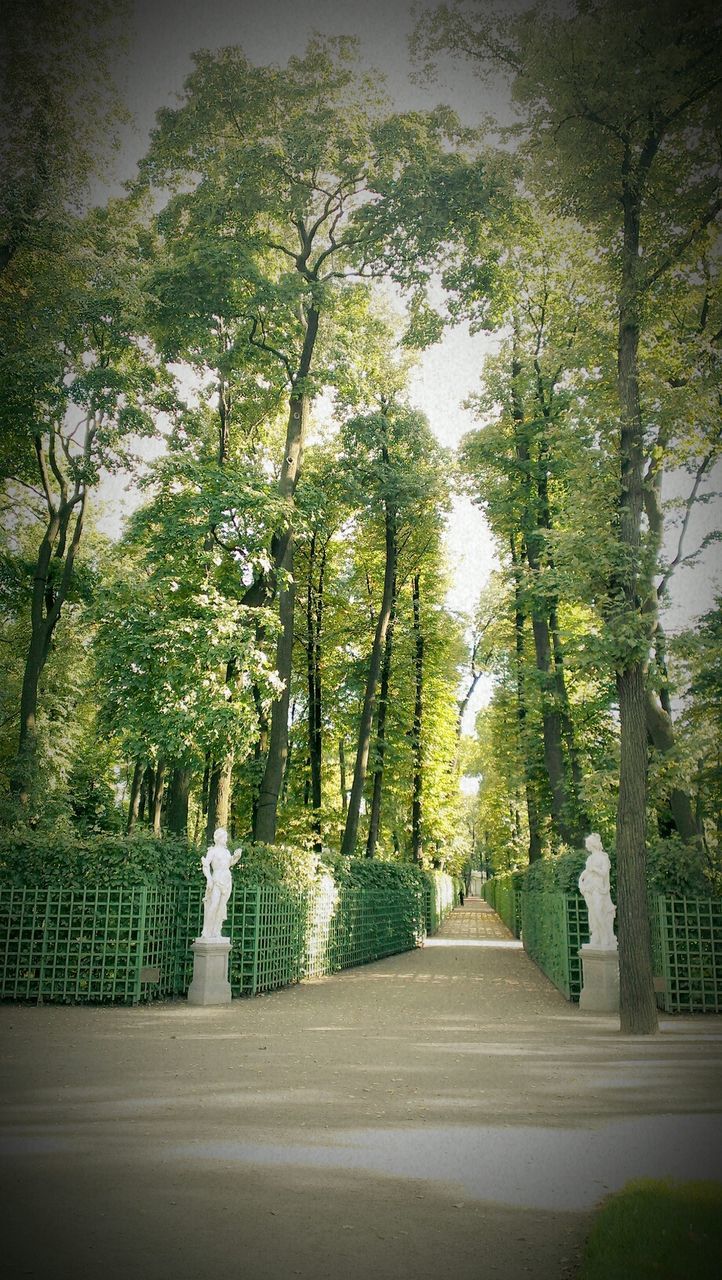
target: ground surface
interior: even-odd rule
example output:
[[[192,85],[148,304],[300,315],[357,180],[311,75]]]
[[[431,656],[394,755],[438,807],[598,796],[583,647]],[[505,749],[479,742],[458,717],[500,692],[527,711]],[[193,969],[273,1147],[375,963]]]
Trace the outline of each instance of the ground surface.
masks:
[[[307,1280],[466,1280],[471,1277],[558,1279],[573,1277],[594,1204],[630,1177],[642,1174],[722,1178],[722,1017],[666,1019],[658,1037],[622,1038],[616,1018],[582,1013],[548,983],[485,903],[471,898],[421,950],[217,1010],[190,1008],[184,1001],[132,1009],[0,1006],[3,1245],[6,1276],[115,1280],[139,1274],[152,1280],[201,1280],[211,1274],[255,1280],[300,1276]]]

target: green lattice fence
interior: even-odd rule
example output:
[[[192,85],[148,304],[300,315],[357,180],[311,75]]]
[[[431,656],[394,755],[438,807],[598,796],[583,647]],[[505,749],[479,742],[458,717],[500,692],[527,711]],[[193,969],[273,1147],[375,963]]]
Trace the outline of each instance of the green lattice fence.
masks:
[[[522,937],[525,950],[546,975],[569,1000],[578,1000],[582,984],[581,961],[578,955],[579,947],[589,939],[586,905],[581,896],[539,891],[524,891],[522,895]]]
[[[516,938],[521,937],[522,921],[522,895],[520,890],[517,886],[519,877],[514,873],[503,873],[489,878],[483,885],[482,894],[485,900],[497,913]]]
[[[192,941],[201,933],[203,886],[174,885],[161,888],[67,889],[0,889],[0,999],[70,1002],[134,1003],[186,992],[193,975]],[[306,893],[279,886],[236,887],[231,897],[225,931],[232,940],[230,979],[233,995],[253,995],[286,986],[306,976],[319,976],[411,949],[422,941],[425,929],[423,892],[408,888],[400,892],[375,887],[342,889],[324,884]]]
[[[722,901],[711,899],[687,899],[657,895],[650,903],[654,967],[658,1005],[668,1013],[722,1013]],[[583,978],[579,947],[590,939],[586,905],[581,895],[528,891],[523,894],[523,937],[525,949],[554,984],[571,1000],[579,1000]]]
[[[425,908],[426,920],[426,932],[430,935],[436,933],[457,903],[457,894],[456,885],[452,877],[445,873],[437,871],[427,872],[426,879]]]
[[[722,1013],[722,901],[709,899],[689,899],[657,896],[652,916],[655,970],[661,977],[658,1003],[667,1013]]]
[[[0,936],[2,940],[0,998],[61,1002],[108,1001],[135,1003],[140,999],[145,958],[144,944],[149,892],[146,888],[46,889],[9,888],[0,891]],[[154,909],[153,954],[158,959],[156,939],[163,927],[161,915]]]

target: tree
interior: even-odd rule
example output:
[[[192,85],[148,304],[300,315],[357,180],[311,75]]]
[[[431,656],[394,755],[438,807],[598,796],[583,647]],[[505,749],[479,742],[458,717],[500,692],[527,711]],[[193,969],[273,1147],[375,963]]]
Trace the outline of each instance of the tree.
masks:
[[[259,625],[272,631],[275,622],[269,610],[239,606],[238,595],[265,557],[269,531],[278,519],[278,499],[268,478],[250,473],[243,459],[219,465],[212,445],[214,417],[205,413],[195,416],[185,413],[171,438],[169,452],[154,465],[146,483],[154,485],[154,496],[133,514],[118,554],[118,566],[99,609],[100,625],[95,650],[105,724],[134,765],[129,820],[139,802],[142,768],[150,761],[156,773],[153,789],[155,825],[160,827],[163,790],[158,784],[165,774],[169,782],[168,823],[173,830],[186,825],[189,791],[205,763],[231,758],[240,763],[249,755],[257,735],[257,697],[266,711],[276,690],[276,677],[258,640]],[[209,795],[210,777],[206,785],[205,807],[212,822],[218,821],[218,800]]]
[[[247,602],[266,602],[277,590],[280,620],[276,664],[283,691],[273,706],[266,765],[257,805],[256,836],[272,842],[286,761],[295,597],[293,568],[295,499],[311,401],[328,376],[321,358],[345,314],[343,298],[351,280],[388,271],[418,289],[429,275],[421,250],[431,258],[450,222],[440,186],[464,176],[477,213],[488,204],[488,186],[481,163],[470,164],[450,152],[448,142],[461,133],[453,115],[446,111],[397,117],[389,113],[372,81],[354,74],[351,41],[314,40],[303,58],[292,58],[285,70],[252,66],[238,48],[198,54],[179,109],[163,111],[141,171],[142,180],[159,188],[180,187],[161,215],[160,226],[206,254],[210,242],[226,264],[230,290],[237,295],[236,312],[245,318],[245,344],[267,362],[282,366],[288,391],[288,420],[277,488],[289,515],[273,536],[270,569],[250,587]],[[401,240],[413,200],[436,214]]]
[[[513,19],[494,14],[478,22],[465,5],[439,10],[429,23],[431,42],[465,50],[487,65],[506,66],[513,79],[514,96],[522,112],[535,181],[567,211],[595,229],[607,255],[616,292],[618,449],[617,558],[607,609],[608,627],[618,643],[615,658],[621,732],[620,783],[617,828],[621,1027],[625,1031],[644,1035],[657,1029],[645,880],[647,754],[646,687],[649,648],[655,619],[652,585],[653,561],[643,525],[645,460],[649,449],[649,413],[640,396],[639,351],[653,297],[658,297],[670,275],[720,213],[717,125],[722,79],[719,71],[722,35],[715,7],[709,3],[681,9],[669,0],[661,5],[602,0],[579,6],[575,14],[542,13],[539,5]]]
[[[345,425],[346,463],[356,491],[370,509],[370,513],[383,521],[384,551],[383,585],[369,658],[359,725],[355,765],[341,852],[351,856],[356,846],[360,808],[369,762],[374,714],[388,631],[394,605],[401,550],[419,543],[414,536],[421,529],[428,529],[428,519],[438,518],[439,496],[443,491],[441,452],[422,416],[401,404],[383,401],[379,412],[350,419]]]
[[[13,787],[23,806],[27,806],[37,766],[36,727],[39,683],[63,609],[71,591],[89,494],[98,481],[101,468],[111,472],[128,462],[131,437],[155,432],[155,413],[172,405],[171,382],[148,347],[137,339],[139,315],[137,229],[131,207],[117,202],[76,222],[67,236],[65,257],[51,265],[46,263],[28,287],[24,306],[40,313],[42,320],[34,368],[24,384],[25,405],[22,415],[12,397],[6,407],[16,439],[32,448],[32,471],[26,450],[20,447],[10,485],[25,488],[44,525],[37,552],[30,601],[31,628],[20,700],[20,727]],[[8,323],[17,340],[9,350],[1,375],[11,383],[28,375],[24,325],[29,322],[26,310],[16,307]],[[19,261],[17,257],[5,276],[9,278]]]
[[[63,251],[65,234],[87,198],[91,179],[107,163],[122,115],[112,70],[123,44],[123,25],[128,16],[128,6],[121,0],[109,4],[108,0],[8,0],[3,7],[0,47],[0,82],[4,85],[0,112],[0,134],[3,140],[4,183],[0,203],[0,276],[18,256],[25,261],[14,269],[25,270],[42,258]]]

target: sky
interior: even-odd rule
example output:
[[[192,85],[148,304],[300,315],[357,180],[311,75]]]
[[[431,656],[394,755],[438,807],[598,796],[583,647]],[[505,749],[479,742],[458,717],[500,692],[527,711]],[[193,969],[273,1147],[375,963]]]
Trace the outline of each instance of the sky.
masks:
[[[284,64],[290,55],[302,53],[312,33],[357,36],[362,61],[385,75],[388,95],[399,110],[430,108],[442,101],[452,105],[464,121],[472,124],[488,113],[507,121],[511,111],[503,82],[482,85],[470,68],[455,62],[442,63],[438,79],[430,86],[415,82],[407,42],[416,20],[409,4],[395,0],[202,0],[134,0],[129,52],[118,61],[118,76],[135,123],[126,129],[117,166],[117,182],[130,176],[144,151],[157,109],[165,105],[173,106],[192,67],[192,51],[238,43],[255,62]],[[459,327],[447,332],[442,342],[424,354],[411,382],[412,399],[428,416],[433,429],[443,443],[453,447],[475,424],[472,415],[461,407],[463,400],[478,387],[485,354],[493,348],[494,340]],[[494,561],[491,539],[482,512],[466,498],[457,498],[450,520],[448,546],[454,581],[448,601],[454,609],[471,612]],[[711,606],[715,590],[720,591],[719,560],[710,552],[702,569],[678,571],[673,584],[673,599],[666,618],[672,630],[686,625],[690,617]],[[107,525],[113,525],[128,500],[118,483],[106,485]],[[477,709],[490,697],[490,682],[482,682],[467,713],[465,728],[471,732]],[[711,519],[712,503],[698,512],[690,527],[689,544],[691,548]],[[435,6],[422,0],[414,8],[419,12]],[[674,485],[680,490],[684,478],[678,478]]]

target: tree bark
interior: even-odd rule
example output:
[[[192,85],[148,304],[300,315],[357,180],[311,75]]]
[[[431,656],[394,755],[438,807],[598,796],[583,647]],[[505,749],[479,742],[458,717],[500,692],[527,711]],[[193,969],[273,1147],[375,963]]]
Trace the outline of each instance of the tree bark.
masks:
[[[344,737],[340,737],[338,743],[339,767],[340,790],[341,794],[342,812],[346,814],[348,807],[345,750]]]
[[[415,696],[412,738],[413,772],[411,826],[411,847],[412,859],[417,863],[421,863],[423,850],[422,827],[423,781],[423,753],[422,746],[424,654],[424,640],[421,623],[420,576],[417,572],[413,577],[412,593],[414,646],[414,674]]]
[[[624,228],[618,326],[618,394],[621,420],[620,447],[619,541],[621,554],[620,583],[624,605],[624,620],[638,636],[636,644],[629,643],[629,659],[617,668],[621,753],[616,838],[618,890],[618,931],[620,982],[620,1029],[627,1034],[649,1034],[657,1031],[658,1021],[653,982],[653,970],[646,879],[646,805],[648,765],[645,686],[646,682],[645,637],[640,595],[640,556],[643,497],[644,437],[638,379],[638,361],[640,293],[638,285],[641,193],[637,174],[626,174],[623,192]]]
[[[281,628],[277,643],[276,668],[284,687],[280,697],[273,703],[267,760],[259,792],[254,833],[256,839],[268,843],[275,841],[278,806],[288,747],[288,716],[292,665],[295,588],[293,581],[294,548],[292,526],[295,492],[300,472],[309,408],[309,400],[304,388],[310,370],[318,331],[319,311],[311,306],[307,311],[304,344],[291,398],[283,461],[279,479],[279,494],[288,504],[288,527],[275,535],[273,549],[276,581],[283,574],[279,598],[279,613]]]
[[[215,762],[211,769],[209,783],[208,808],[206,831],[206,837],[208,844],[212,844],[214,831],[219,827],[227,828],[229,819],[233,765],[233,757],[229,754],[221,761]]]
[[[126,833],[129,835],[138,819],[140,804],[142,779],[143,775],[144,765],[142,759],[137,759],[135,763],[131,785],[129,800],[128,815],[126,829]]]
[[[48,521],[37,555],[31,595],[31,633],[21,689],[18,749],[11,776],[12,790],[24,808],[29,804],[37,767],[37,719],[39,683],[49,655],[52,638],[72,581],[75,561],[82,534],[85,505],[85,492],[77,487],[71,496],[66,492],[64,480],[61,495],[56,507],[48,496],[49,510]],[[42,474],[48,476],[43,443],[36,441],[36,454]],[[52,573],[53,560],[63,565],[60,574]],[[71,537],[70,530],[74,513],[75,521]]]
[[[144,770],[139,813],[139,818],[144,819],[148,824],[152,824],[152,818],[154,806],[155,788],[155,771],[152,765],[148,764]]]
[[[515,652],[516,660],[516,705],[519,740],[523,770],[529,841],[529,863],[534,862],[542,857],[542,849],[537,801],[532,776],[532,770],[529,755],[526,694],[524,684],[524,633],[525,615],[522,605],[522,593],[518,560],[515,544],[512,538],[511,548],[512,562],[515,584]]]
[[[192,778],[192,770],[188,767],[175,765],[172,770],[170,779],[166,819],[166,825],[169,831],[182,836],[187,834],[189,801]]]
[[[383,785],[386,738],[386,722],[394,635],[397,589],[395,577],[392,589],[392,607],[385,639],[383,662],[381,672],[376,727],[376,738],[373,771],[373,786],[366,849],[366,856],[370,858],[374,856],[379,834]]]
[[[320,850],[322,789],[322,694],[321,671],[321,636],[323,623],[325,567],[327,547],[326,542],[321,549],[318,566],[316,565],[317,535],[314,531],[309,550],[309,563],[306,606],[306,642],[309,760],[311,805],[314,811],[312,825],[317,837],[317,845]]]
[[[532,483],[533,465],[523,399],[518,389],[518,380],[523,370],[518,348],[516,326],[512,362],[511,392],[516,461],[521,479],[522,494],[521,527],[524,551],[532,577],[538,582],[529,608],[539,680],[545,769],[548,775],[552,822],[559,839],[572,846],[578,842],[569,818],[570,808],[562,740],[561,720],[556,702],[551,640],[549,631],[547,603],[539,587],[542,546],[541,530],[545,513],[548,520],[548,497],[546,513],[541,510],[540,483],[544,497],[545,463],[537,467],[536,487]],[[544,472],[544,479],[540,480],[540,472]]]
[[[256,840],[270,844],[274,843],[276,834],[277,812],[288,751],[288,723],[290,700],[290,687],[293,641],[293,626],[295,595],[295,585],[293,581],[293,542],[290,532],[287,537],[284,557],[279,567],[289,575],[279,593],[279,612],[280,628],[276,652],[276,668],[279,676],[284,682],[281,694],[272,704],[268,752],[257,800],[254,836]]]
[[[161,832],[161,824],[164,788],[165,762],[160,758],[157,763],[155,774],[152,816],[152,827],[154,835],[160,836]]]
[[[393,603],[393,590],[396,573],[397,541],[396,511],[388,501],[385,505],[385,569],[382,602],[376,625],[369,663],[360,723],[354,773],[341,850],[342,855],[352,856],[356,849],[361,801],[367,772],[375,702],[387,632]]]

